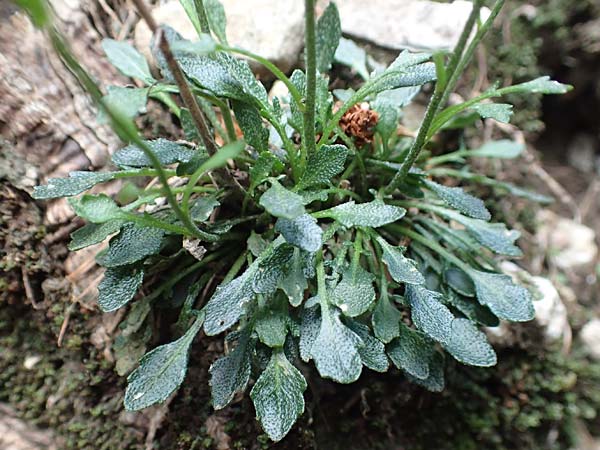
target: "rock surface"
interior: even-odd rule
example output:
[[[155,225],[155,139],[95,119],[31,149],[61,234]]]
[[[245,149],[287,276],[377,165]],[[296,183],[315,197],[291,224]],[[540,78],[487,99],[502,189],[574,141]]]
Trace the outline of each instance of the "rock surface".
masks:
[[[538,213],[537,220],[540,224],[537,235],[538,242],[551,256],[556,266],[564,270],[583,271],[588,272],[589,267],[596,259],[598,252],[598,248],[595,241],[595,232],[590,228],[567,218],[561,217],[548,210],[542,210]]]
[[[580,333],[580,337],[586,348],[590,356],[597,360],[600,360],[600,319],[593,319],[585,325],[582,329]]]
[[[286,73],[297,63],[303,46],[304,14],[303,2],[295,0],[249,0],[245,1],[237,0],[221,0],[227,16],[227,37],[230,45],[244,48],[262,56],[273,62]],[[179,32],[186,39],[195,40],[197,35],[195,30],[178,0],[171,0],[154,8],[152,14],[158,23],[167,24]],[[148,57],[151,37],[150,30],[144,22],[140,20],[135,30],[135,46]],[[267,74],[261,66],[252,67],[263,75]]]
[[[456,43],[472,7],[472,2],[468,1],[458,0],[451,3],[439,3],[431,1],[407,0],[337,0],[341,18],[342,31],[348,35],[369,41],[380,46],[392,49],[432,50],[451,49]],[[482,19],[488,18],[490,11],[485,7],[481,14]]]
[[[52,435],[49,431],[41,431],[17,417],[13,410],[8,405],[0,404],[0,449],[11,450],[59,450],[55,442]]]

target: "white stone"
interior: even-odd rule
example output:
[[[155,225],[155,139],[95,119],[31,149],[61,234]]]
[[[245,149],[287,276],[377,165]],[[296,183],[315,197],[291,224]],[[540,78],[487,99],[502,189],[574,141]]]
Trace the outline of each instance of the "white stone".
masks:
[[[535,320],[544,330],[544,334],[546,341],[550,343],[558,341],[570,333],[570,327],[568,321],[567,310],[557,290],[551,281],[546,278],[534,276],[532,280],[540,295],[533,303],[535,310]]]
[[[407,0],[337,0],[336,3],[339,8],[343,32],[351,36],[372,42],[380,46],[392,49],[433,50],[447,50],[454,47],[472,8],[472,1],[457,0],[452,3],[439,3],[431,1]],[[484,21],[490,14],[489,9],[483,8],[481,12],[481,17]]]
[[[561,217],[548,210],[542,210],[538,213],[537,220],[540,224],[537,234],[537,238],[540,244],[545,247],[553,259],[553,261],[560,269],[567,270],[588,269],[590,264],[594,262],[598,252],[598,248],[595,242],[595,232],[590,228],[567,218]]]
[[[279,68],[285,72],[289,71],[297,62],[303,46],[304,16],[303,2],[296,0],[221,0],[227,16],[227,26],[226,31],[229,44],[249,50],[275,63]],[[153,9],[152,15],[159,24],[166,24],[172,27],[186,39],[195,40],[197,36],[196,31],[178,0],[171,0]],[[151,38],[150,30],[144,22],[140,20],[135,30],[135,46],[148,57]],[[261,67],[253,64],[253,68],[262,74],[268,73]]]
[[[600,360],[600,319],[597,318],[592,320],[585,325],[582,329],[580,333],[580,337],[582,341],[586,347],[588,353],[596,360]]]

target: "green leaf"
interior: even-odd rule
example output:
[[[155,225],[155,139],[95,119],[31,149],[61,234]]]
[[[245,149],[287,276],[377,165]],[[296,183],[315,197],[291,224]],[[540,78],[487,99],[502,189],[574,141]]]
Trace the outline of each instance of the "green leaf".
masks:
[[[342,34],[339,13],[337,7],[333,1],[327,7],[318,21],[316,25],[316,54],[317,70],[321,73],[327,72],[330,68]]]
[[[455,212],[447,210],[444,214],[448,218],[452,219],[466,227],[467,231],[480,243],[496,253],[516,257],[523,255],[521,250],[513,244],[520,236],[519,232],[515,230],[508,230],[505,224],[501,223],[490,223],[482,220],[469,218]]]
[[[202,56],[210,54],[217,50],[216,43],[210,35],[201,33],[197,41],[179,40],[176,41],[171,44],[171,50],[175,55],[188,54],[199,56]]]
[[[450,267],[444,271],[444,281],[454,290],[460,294],[466,296],[471,297],[475,297],[475,288],[473,283],[471,279],[467,273],[462,270],[455,267]]]
[[[357,204],[353,201],[341,204],[328,210],[323,211],[313,214],[314,217],[321,218],[330,218],[335,220],[346,227],[362,226],[375,228],[392,223],[402,218],[405,214],[406,210],[397,206],[387,205],[378,200],[367,203]]]
[[[220,43],[227,44],[226,31],[226,15],[223,7],[219,0],[203,0],[204,6],[211,31],[215,34]]]
[[[258,315],[254,328],[260,341],[264,344],[272,348],[283,347],[287,334],[287,321],[289,314],[286,308],[282,307],[281,302],[273,302],[275,303],[268,308],[264,308]]]
[[[190,208],[190,215],[192,219],[196,222],[205,222],[209,219],[215,208],[219,206],[220,202],[213,196],[205,196],[203,197],[199,197],[195,200]]]
[[[339,312],[332,310],[322,300],[321,307],[321,322],[318,334],[311,346],[309,354],[314,360],[319,374],[324,378],[329,378],[339,383],[348,384],[358,380],[362,370],[362,361],[358,348],[363,344],[360,338],[340,321]]]
[[[308,157],[306,169],[299,181],[298,188],[303,189],[317,185],[329,183],[330,179],[343,171],[348,151],[346,147],[342,145],[324,145]]]
[[[345,316],[351,317],[355,317],[360,315],[367,311],[374,303],[376,297],[375,290],[373,286],[374,276],[359,265],[355,267],[349,266],[344,271],[342,275],[342,279],[332,291],[331,296],[333,303],[339,307]]]
[[[73,196],[82,193],[97,184],[106,182],[114,179],[119,172],[99,172],[75,171],[69,173],[69,178],[50,178],[47,185],[35,186],[34,191],[32,195],[34,199],[48,199]]]
[[[502,274],[473,270],[469,270],[468,274],[474,282],[478,301],[482,304],[488,306],[493,313],[499,318],[516,322],[523,322],[533,320],[535,313],[530,292],[523,287],[515,284],[509,276]]]
[[[370,95],[374,95],[387,90],[413,86],[420,86],[431,81],[434,81],[437,77],[435,64],[431,63],[422,63],[430,59],[431,55],[423,53],[411,53],[407,51],[403,51],[391,65],[381,74],[371,79],[360,89]]]
[[[318,225],[316,219],[305,213],[291,220],[281,218],[276,222],[275,231],[280,232],[287,242],[309,252],[313,253],[320,249],[322,245],[322,239],[323,231]]]
[[[303,393],[308,385],[301,373],[287,359],[282,349],[273,352],[267,367],[258,379],[250,394],[256,409],[257,417],[270,439],[276,442],[281,440],[289,431],[298,418],[304,411],[304,402]]]
[[[478,149],[470,150],[466,152],[468,156],[473,157],[500,158],[498,159],[512,159],[520,156],[525,149],[525,145],[516,141],[506,140],[500,140],[496,141],[492,141],[488,142]]]
[[[299,248],[295,248],[289,269],[287,273],[280,283],[280,286],[287,296],[290,304],[295,307],[299,306],[304,299],[304,293],[308,286],[307,278],[305,272],[306,257],[304,257],[302,252]]]
[[[482,103],[474,105],[470,108],[478,113],[482,119],[486,119],[491,118],[496,120],[502,123],[509,123],[511,118],[513,114],[513,105],[509,104],[501,103]]]
[[[102,44],[103,49],[112,65],[116,67],[123,75],[133,78],[139,79],[143,81],[147,84],[153,84],[155,81],[150,72],[149,66],[144,56],[128,43],[111,39],[103,39]]]
[[[184,379],[187,371],[189,348],[194,338],[200,329],[202,322],[199,318],[182,337],[173,342],[158,347],[145,355],[140,361],[140,365],[128,378],[128,384],[125,394],[124,403],[126,409],[132,411],[139,410],[164,401],[180,386]]]
[[[111,239],[107,251],[100,257],[98,262],[105,267],[112,268],[122,266],[129,265],[141,260],[150,255],[156,254],[160,251],[162,244],[164,235],[164,231],[161,229],[145,227],[134,224],[126,224],[118,235]]]
[[[260,198],[259,203],[262,206],[272,215],[276,217],[292,220],[300,216],[305,213],[302,196],[286,189],[276,181],[272,179],[271,186]]]
[[[507,92],[514,93],[530,93],[553,94],[565,94],[574,88],[569,85],[563,84],[553,80],[551,80],[549,76],[544,76],[539,78],[538,78],[531,81],[504,88]]]
[[[464,364],[481,367],[489,367],[495,365],[497,361],[496,355],[493,349],[488,342],[484,333],[478,330],[476,326],[468,319],[457,318],[452,321],[451,330],[448,341],[443,344],[444,347],[455,359]]]
[[[216,360],[209,368],[212,403],[214,410],[222,409],[230,403],[236,393],[244,390],[248,383],[251,371],[252,344],[251,337],[251,328],[246,328],[241,333],[236,346],[230,353]]]
[[[102,242],[110,235],[118,232],[124,224],[124,220],[114,220],[99,224],[91,223],[85,225],[72,233],[71,234],[71,241],[68,246],[69,250],[76,251]]]
[[[146,112],[146,105],[148,98],[149,88],[131,88],[116,86],[108,86],[107,93],[103,98],[103,102],[112,109],[116,109],[124,116],[128,118],[134,118],[141,114]],[[100,109],[98,117],[98,123],[103,124],[111,123],[103,109]]]
[[[375,335],[378,339],[387,344],[400,335],[400,322],[402,318],[402,314],[389,300],[387,293],[382,293],[380,298],[376,305],[371,319],[372,323],[372,327]]]
[[[179,0],[180,3],[187,15],[199,36],[202,32],[202,29],[198,12],[195,5],[195,0]]]
[[[424,182],[429,189],[436,193],[436,195],[451,207],[470,217],[486,221],[491,220],[491,215],[485,206],[483,201],[467,193],[460,187],[447,187],[430,180],[425,179]]]
[[[105,312],[115,311],[125,305],[132,300],[143,281],[144,273],[142,269],[138,267],[124,267],[109,268],[105,272],[104,277],[98,287],[99,294],[98,297],[98,304],[101,310]]]
[[[357,45],[354,41],[342,37],[339,40],[339,44],[335,52],[334,57],[335,62],[342,64],[349,67],[365,80],[369,79],[369,73],[367,67],[367,54],[365,50]]]
[[[249,173],[250,179],[250,191],[254,191],[256,187],[267,179],[274,170],[278,172],[283,171],[284,167],[281,161],[272,153],[268,151],[263,151],[259,156],[254,163]]]
[[[230,327],[238,321],[244,311],[246,304],[254,298],[255,294],[252,288],[252,280],[256,267],[251,266],[247,271],[227,284],[219,286],[211,298],[207,303],[204,309],[206,316],[204,326],[204,330],[208,336],[217,335]]]
[[[358,349],[362,361],[365,366],[377,372],[383,373],[387,371],[389,367],[389,362],[385,351],[385,347],[383,343],[371,335],[370,331],[368,326],[353,320],[349,320],[348,323],[349,328],[363,341],[364,345]]]
[[[444,373],[444,359],[442,354],[436,351],[433,354],[429,362],[429,373],[428,377],[424,379],[420,379],[407,374],[407,378],[411,381],[423,387],[432,392],[442,392],[445,386]]]
[[[102,223],[114,220],[123,220],[127,219],[127,214],[119,208],[113,199],[103,194],[97,195],[87,195],[87,194],[78,199],[70,199],[69,203],[77,215],[90,222],[95,223]]]
[[[292,261],[294,251],[294,247],[284,242],[273,249],[268,249],[255,263],[257,269],[254,275],[252,287],[255,293],[262,293],[266,294],[274,292],[283,278],[287,275]]]
[[[383,251],[382,259],[388,268],[389,273],[395,281],[399,283],[416,284],[422,284],[426,281],[417,268],[415,261],[405,257],[402,253],[406,250],[402,247],[393,247],[381,237],[377,237],[377,241],[380,245]]]
[[[450,305],[452,306],[470,320],[481,325],[489,327],[497,327],[500,323],[499,319],[495,316],[487,306],[481,304],[474,298],[466,298],[460,295],[450,292],[447,296]]]
[[[428,378],[430,374],[430,361],[435,351],[433,344],[425,336],[418,332],[409,328],[405,325],[401,323],[400,330],[400,336],[392,341],[387,348],[388,355],[396,367],[419,379],[424,380]]]
[[[405,296],[411,307],[411,317],[416,327],[433,339],[441,343],[447,343],[450,339],[452,323],[454,319],[453,315],[445,305],[441,303],[441,294],[437,292],[429,290],[421,286],[417,286],[407,285]]]
[[[161,138],[155,140],[145,141],[146,145],[152,150],[159,160],[162,166],[169,165],[178,162],[189,162],[198,151],[165,139]],[[152,167],[152,163],[143,150],[134,145],[129,145],[115,152],[111,158],[114,164],[121,167]]]
[[[255,106],[239,101],[232,101],[232,107],[237,121],[243,133],[245,141],[255,149],[260,152],[268,152],[268,145],[269,131],[263,126],[263,122],[259,111]]]

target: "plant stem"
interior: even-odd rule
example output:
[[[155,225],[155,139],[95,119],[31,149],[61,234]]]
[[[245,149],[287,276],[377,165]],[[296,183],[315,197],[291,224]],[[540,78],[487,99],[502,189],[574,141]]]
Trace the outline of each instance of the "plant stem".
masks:
[[[315,25],[315,0],[305,0],[305,44],[306,66],[306,79],[305,108],[303,118],[303,125],[304,131],[301,154],[301,166],[303,172],[307,157],[316,151],[316,141],[315,143],[316,131],[315,119],[316,113],[316,78],[317,74],[316,63],[316,48]]]
[[[210,32],[210,28],[206,11],[204,7],[203,0],[194,0],[194,4],[196,11],[199,20],[202,33],[209,34]]]
[[[498,15],[506,0],[497,0],[493,8],[489,17],[483,25],[479,29],[465,52],[463,57],[458,64],[455,71],[451,75],[450,77],[440,105],[442,106],[446,104],[457,83],[460,76],[463,73],[466,66],[470,61],[474,53],[475,49],[488,32],[495,19]]]
[[[420,127],[417,135],[401,167],[386,188],[386,193],[391,193],[403,182],[409,171],[415,162],[423,147],[426,143],[430,127],[442,102],[444,95],[448,87],[440,83],[436,83],[435,89]],[[459,39],[445,70],[446,77],[451,79],[455,72],[458,66],[469,36],[481,9],[482,0],[476,0]]]

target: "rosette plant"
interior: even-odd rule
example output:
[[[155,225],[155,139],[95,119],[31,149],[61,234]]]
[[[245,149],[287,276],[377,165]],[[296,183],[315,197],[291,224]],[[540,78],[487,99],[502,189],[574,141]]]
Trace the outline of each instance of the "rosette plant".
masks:
[[[519,256],[518,233],[493,220],[484,202],[470,193],[476,183],[494,187],[494,191],[544,202],[545,197],[470,171],[469,158],[517,158],[524,146],[505,139],[432,157],[435,137],[445,129],[469,126],[482,117],[509,122],[512,105],[490,101],[511,93],[563,94],[570,88],[545,77],[509,87],[493,86],[476,97],[448,106],[448,98],[505,1],[496,1],[487,20],[481,21],[482,0],[477,0],[453,52],[435,54],[403,52],[386,68],[370,61],[364,51],[341,35],[340,18],[333,2],[316,21],[314,0],[306,0],[304,68],[287,76],[265,58],[227,43],[224,9],[217,0],[180,0],[198,32],[198,40],[188,41],[171,28],[157,25],[141,0],[134,0],[139,13],[154,33],[151,51],[155,68],[130,44],[107,39],[102,44],[108,60],[124,75],[138,80],[136,87],[110,86],[103,92],[77,61],[52,21],[51,11],[43,0],[19,0],[38,26],[43,29],[64,61],[98,104],[101,121],[110,124],[126,144],[112,155],[113,171],[74,171],[67,179],[51,179],[34,190],[35,199],[68,197],[75,214],[89,222],[72,234],[71,251],[108,241],[96,260],[106,271],[98,289],[98,307],[105,312],[127,307],[128,340],[150,330],[149,316],[167,308],[179,314],[171,329],[175,339],[148,352],[129,376],[124,399],[126,409],[138,410],[167,399],[184,381],[191,345],[204,345],[205,336],[223,335],[227,351],[209,367],[213,407],[226,407],[236,394],[249,389],[261,426],[274,442],[284,438],[305,408],[306,375],[313,365],[320,376],[341,383],[353,383],[366,368],[382,373],[394,366],[412,381],[434,392],[444,389],[444,358],[454,358],[464,364],[486,367],[496,364],[496,355],[480,326],[495,327],[501,320],[523,322],[535,317],[531,293],[499,270],[499,259]],[[181,126],[185,139],[142,139],[133,119],[145,112],[150,98],[160,103]],[[427,110],[416,134],[397,132],[403,110],[425,86],[432,86]],[[351,66],[363,81],[359,88],[330,91],[328,73],[334,62]],[[287,94],[270,97],[247,63],[262,65],[287,87]],[[84,194],[92,187],[118,178],[131,181],[121,202],[103,194]]]

